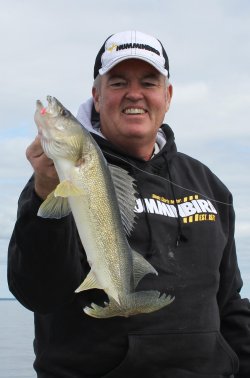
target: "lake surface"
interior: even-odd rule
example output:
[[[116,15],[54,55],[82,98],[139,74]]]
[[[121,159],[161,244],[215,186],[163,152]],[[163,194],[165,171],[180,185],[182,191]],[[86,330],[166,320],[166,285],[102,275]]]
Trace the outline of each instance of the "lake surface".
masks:
[[[33,363],[34,359],[33,346],[34,330],[33,313],[29,311],[22,306],[15,300],[0,300],[0,378],[35,378],[36,375],[33,369]]]

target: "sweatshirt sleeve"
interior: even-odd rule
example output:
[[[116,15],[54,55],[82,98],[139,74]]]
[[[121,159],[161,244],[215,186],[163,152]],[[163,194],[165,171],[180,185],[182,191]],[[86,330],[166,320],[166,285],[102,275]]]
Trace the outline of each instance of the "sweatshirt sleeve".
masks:
[[[24,306],[33,311],[44,313],[50,312],[59,307],[73,300],[74,296],[74,291],[78,286],[82,278],[82,266],[83,252],[73,218],[71,215],[58,220],[54,219],[44,219],[37,216],[38,209],[42,202],[36,194],[34,190],[34,181],[32,177],[24,189],[19,199],[18,206],[17,219],[9,245],[8,256],[8,282],[10,290],[13,294]]]
[[[221,263],[220,272],[221,276],[220,283],[220,288],[218,294],[218,302],[220,307],[221,317],[221,332],[227,341],[238,356],[240,365],[238,374],[234,377],[241,378],[245,378],[250,377],[250,304],[248,299],[241,299],[240,292],[243,284],[238,266],[236,252],[234,237],[234,226],[235,220],[233,208],[231,205],[229,212],[229,233],[228,242]]]

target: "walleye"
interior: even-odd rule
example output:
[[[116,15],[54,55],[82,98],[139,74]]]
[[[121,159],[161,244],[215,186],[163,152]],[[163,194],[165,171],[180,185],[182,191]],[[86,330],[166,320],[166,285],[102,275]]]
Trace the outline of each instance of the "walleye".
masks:
[[[153,266],[138,253],[132,250],[128,243],[125,232],[129,234],[132,230],[135,222],[134,205],[135,201],[135,191],[133,179],[126,171],[116,166],[108,165],[99,147],[91,135],[78,121],[55,97],[47,96],[48,105],[46,109],[41,102],[37,100],[37,108],[35,114],[35,119],[39,132],[43,149],[46,155],[53,160],[60,182],[54,191],[46,199],[39,208],[38,216],[58,219],[72,212],[91,270],[81,285],[76,289],[77,293],[81,291],[96,288],[104,290],[108,296],[110,303],[104,303],[104,308],[93,303],[88,307],[84,307],[84,313],[97,318],[103,318],[115,316],[126,316],[156,311],[171,303],[175,299],[155,291],[135,291],[138,282],[148,273],[158,274]]]

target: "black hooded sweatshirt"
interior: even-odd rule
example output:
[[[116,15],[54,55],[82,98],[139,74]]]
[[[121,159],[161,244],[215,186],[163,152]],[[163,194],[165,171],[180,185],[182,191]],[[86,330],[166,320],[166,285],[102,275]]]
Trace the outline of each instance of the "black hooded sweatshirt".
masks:
[[[194,378],[250,377],[250,308],[249,301],[240,297],[242,282],[237,263],[234,240],[234,215],[231,193],[208,168],[196,160],[176,151],[172,129],[164,124],[162,129],[166,136],[167,142],[160,152],[149,161],[142,161],[122,154],[107,141],[99,136],[94,135],[108,162],[125,168],[136,180],[138,195],[135,208],[137,215],[136,225],[129,239],[131,247],[143,255],[158,271],[158,275],[147,274],[138,285],[137,290],[156,290],[176,297],[171,304],[156,312],[132,316],[128,318],[116,317],[105,319],[96,319],[85,314],[82,309],[92,302],[102,305],[107,298],[103,291],[95,289],[75,294],[75,290],[86,276],[90,269],[75,226],[74,220],[71,215],[59,220],[43,219],[36,215],[41,202],[35,193],[33,177],[28,183],[20,196],[17,219],[9,247],[8,276],[10,290],[23,305],[35,313],[35,333],[34,348],[36,357],[34,367],[39,378]]]

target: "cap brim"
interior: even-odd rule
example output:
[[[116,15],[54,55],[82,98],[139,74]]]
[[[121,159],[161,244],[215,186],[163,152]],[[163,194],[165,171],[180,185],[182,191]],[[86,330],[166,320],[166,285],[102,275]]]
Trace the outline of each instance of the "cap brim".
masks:
[[[126,55],[128,56],[123,56],[113,60],[111,64],[105,66],[100,69],[99,68],[99,73],[101,76],[106,74],[107,73],[114,67],[118,64],[126,60],[136,59],[141,60],[146,62],[152,66],[159,72],[164,76],[167,77],[170,75],[166,69],[159,65],[154,61],[144,56],[138,55],[129,55],[131,56]]]

